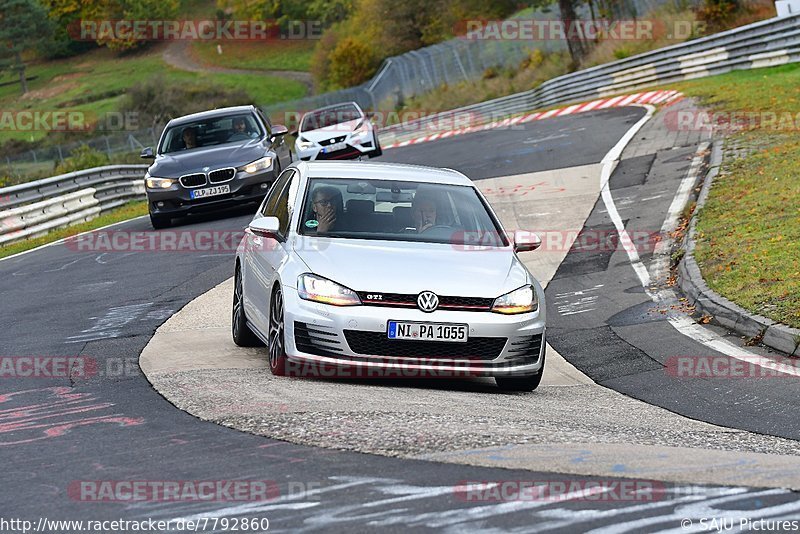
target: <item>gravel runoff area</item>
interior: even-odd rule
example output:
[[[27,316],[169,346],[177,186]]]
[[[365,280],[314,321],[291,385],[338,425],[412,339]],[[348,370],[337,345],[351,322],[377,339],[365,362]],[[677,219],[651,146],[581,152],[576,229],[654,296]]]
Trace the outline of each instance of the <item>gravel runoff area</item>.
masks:
[[[800,442],[718,427],[679,416],[596,385],[543,386],[534,394],[499,394],[490,381],[470,380],[440,383],[358,382],[273,377],[267,368],[187,371],[151,376],[154,386],[178,407],[200,418],[252,433],[309,445],[402,457],[414,457],[422,454],[515,444],[610,443],[671,446],[729,451],[792,455],[800,455]]]

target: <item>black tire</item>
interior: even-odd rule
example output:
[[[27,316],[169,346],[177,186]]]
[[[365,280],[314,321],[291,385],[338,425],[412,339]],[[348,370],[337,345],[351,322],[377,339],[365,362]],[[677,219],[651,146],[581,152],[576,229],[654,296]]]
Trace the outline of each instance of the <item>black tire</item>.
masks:
[[[235,344],[241,347],[250,347],[263,346],[263,344],[248,326],[243,305],[243,290],[240,270],[237,266],[235,277],[232,312],[232,337]]]
[[[537,374],[532,375],[500,377],[495,377],[496,384],[502,391],[534,391],[540,384],[545,366],[545,353],[543,349],[541,357],[542,359],[542,366]],[[544,344],[544,336],[542,341]]]
[[[171,218],[168,217],[156,216],[151,213],[149,215],[152,227],[156,230],[164,229],[171,226]]]
[[[375,141],[376,145],[376,149],[368,153],[370,159],[373,158],[378,157],[382,155],[382,149],[379,142],[376,136]]]
[[[495,377],[496,384],[502,391],[523,391],[528,392],[536,390],[541,382],[542,375],[542,371],[534,375],[501,377]]]
[[[269,363],[270,369],[273,375],[278,376],[285,376],[287,359],[285,349],[285,328],[283,308],[283,300],[280,288],[276,288],[273,292],[270,303],[270,311],[268,341]]]

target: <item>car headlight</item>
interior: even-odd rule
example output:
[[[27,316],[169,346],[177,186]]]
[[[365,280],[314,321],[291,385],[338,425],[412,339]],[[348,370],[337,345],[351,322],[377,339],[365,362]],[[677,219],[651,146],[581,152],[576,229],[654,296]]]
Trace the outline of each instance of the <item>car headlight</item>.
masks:
[[[357,294],[352,290],[325,278],[308,273],[299,276],[298,281],[298,292],[301,299],[339,306],[359,305],[361,302]]]
[[[295,147],[299,150],[305,150],[312,147],[314,143],[313,142],[303,138],[304,137],[300,137],[296,140],[295,145]]]
[[[171,187],[171,186],[178,181],[174,179],[151,177],[146,177],[145,181],[146,183],[146,187],[150,189],[167,189]]]
[[[530,285],[526,285],[497,298],[494,303],[491,311],[504,314],[516,314],[536,311],[538,308],[538,302],[534,288]]]
[[[369,132],[369,126],[367,121],[363,119],[363,121],[359,123],[351,135],[354,137],[362,138],[367,136]]]
[[[272,157],[266,156],[241,167],[237,169],[251,174],[270,168],[272,165]]]

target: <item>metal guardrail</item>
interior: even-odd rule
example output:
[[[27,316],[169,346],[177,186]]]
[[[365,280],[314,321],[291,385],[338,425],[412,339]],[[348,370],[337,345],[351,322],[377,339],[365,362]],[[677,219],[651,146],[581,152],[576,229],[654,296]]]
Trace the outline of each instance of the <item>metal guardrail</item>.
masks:
[[[800,61],[800,14],[770,19],[713,35],[579,71],[548,80],[535,89],[429,116],[419,120],[395,125],[381,129],[381,142],[388,145],[436,132],[438,124],[447,124],[449,118],[457,118],[460,123],[469,120],[471,125],[486,123],[526,111],[640,90],[649,87],[733,71],[772,66]]]
[[[145,194],[143,177],[148,165],[114,165],[79,171],[0,189],[0,246],[24,239],[43,235],[54,229],[92,219],[104,211],[116,208],[133,199],[142,198]]]

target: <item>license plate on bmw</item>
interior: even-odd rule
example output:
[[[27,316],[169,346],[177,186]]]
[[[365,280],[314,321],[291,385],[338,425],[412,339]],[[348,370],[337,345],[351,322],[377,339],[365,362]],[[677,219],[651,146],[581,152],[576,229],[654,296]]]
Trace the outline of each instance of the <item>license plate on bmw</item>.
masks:
[[[389,339],[404,340],[438,341],[453,342],[468,342],[468,325],[464,324],[430,323],[419,323],[411,322],[389,321],[387,334]]]
[[[230,185],[226,184],[227,185],[222,185],[208,188],[191,190],[190,195],[192,199],[204,198],[214,196],[230,193]]]

